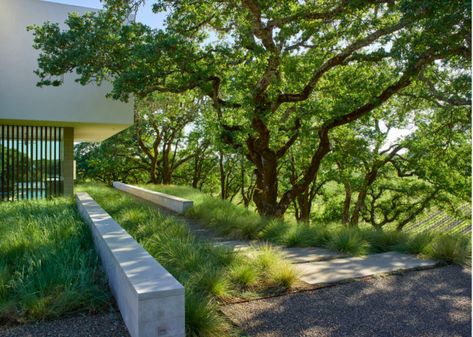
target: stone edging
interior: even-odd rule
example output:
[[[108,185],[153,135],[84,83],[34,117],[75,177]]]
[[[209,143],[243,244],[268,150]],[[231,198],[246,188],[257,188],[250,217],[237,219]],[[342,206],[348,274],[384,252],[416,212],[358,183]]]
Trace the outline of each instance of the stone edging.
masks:
[[[150,201],[160,206],[168,209],[180,214],[184,214],[188,209],[193,207],[193,202],[189,200],[166,194],[149,190],[131,185],[126,184],[119,182],[113,182],[113,187],[117,189],[139,197],[146,200]]]
[[[106,273],[112,292],[117,302],[124,321],[132,337],[185,337],[184,287],[139,244],[106,212],[86,193],[77,193],[76,201],[80,215],[91,228],[96,249],[101,259],[103,268]]]

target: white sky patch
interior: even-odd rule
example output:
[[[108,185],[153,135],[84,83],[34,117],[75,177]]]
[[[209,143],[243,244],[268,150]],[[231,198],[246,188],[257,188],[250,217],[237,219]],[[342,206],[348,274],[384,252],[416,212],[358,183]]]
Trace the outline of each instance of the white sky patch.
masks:
[[[153,1],[147,1],[144,5],[140,7],[137,14],[136,21],[140,22],[149,26],[156,29],[160,29],[164,28],[166,13],[153,13],[152,9]],[[97,9],[103,9],[103,3],[99,0],[47,0],[48,2],[52,2],[72,5],[92,8]]]
[[[417,127],[413,124],[409,124],[407,127],[403,128],[398,128],[392,127],[389,131],[386,140],[385,144],[382,146],[380,150],[382,151],[387,149],[391,146],[398,143],[416,131]],[[403,149],[398,154],[402,154],[406,152],[406,151],[407,150]]]

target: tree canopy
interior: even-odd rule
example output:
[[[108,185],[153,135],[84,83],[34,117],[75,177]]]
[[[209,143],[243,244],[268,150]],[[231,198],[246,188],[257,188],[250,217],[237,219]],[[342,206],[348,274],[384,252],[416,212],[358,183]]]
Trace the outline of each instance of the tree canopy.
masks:
[[[266,0],[213,1],[209,0],[156,0],[153,10],[167,13],[166,28],[160,31],[127,19],[142,1],[105,0],[105,10],[84,15],[70,14],[64,31],[54,22],[32,27],[36,49],[40,49],[38,85],[61,85],[58,76],[75,71],[79,83],[110,81],[114,87],[109,94],[113,99],[127,100],[132,96],[144,101],[155,93],[183,94],[191,90],[210,104],[213,114],[206,121],[212,124],[222,146],[215,151],[225,151],[233,156],[242,155],[251,166],[255,184],[251,197],[260,215],[282,217],[292,205],[301,210],[321,191],[321,183],[336,176],[331,170],[337,166],[337,149],[340,174],[348,165],[353,173],[339,175],[348,187],[350,183],[359,193],[351,223],[356,223],[357,212],[367,211],[370,201],[372,213],[363,215],[367,221],[384,215],[389,221],[399,208],[407,213],[405,205],[420,204],[438,188],[456,194],[461,188],[464,198],[468,193],[468,177],[471,120],[470,113],[471,14],[469,1],[453,0],[271,1]],[[426,186],[403,185],[419,192],[418,200],[401,200],[399,189],[376,182],[377,178],[395,176],[399,179],[408,175],[421,179]],[[399,128],[411,123],[417,128],[410,138],[385,150],[380,122]],[[233,157],[227,156],[221,166]],[[356,168],[364,164],[364,171]],[[416,211],[407,207],[411,215]]]

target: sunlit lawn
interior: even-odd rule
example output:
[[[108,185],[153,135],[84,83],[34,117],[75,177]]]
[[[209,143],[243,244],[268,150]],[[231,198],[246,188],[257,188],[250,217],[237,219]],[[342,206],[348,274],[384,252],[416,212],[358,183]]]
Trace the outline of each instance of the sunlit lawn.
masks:
[[[110,306],[110,296],[104,275],[101,270],[98,258],[93,248],[92,241],[88,226],[79,218],[72,198],[59,198],[54,200],[7,202],[0,203],[0,323],[21,323],[36,320],[55,318],[70,313],[80,311],[94,311],[102,310]]]

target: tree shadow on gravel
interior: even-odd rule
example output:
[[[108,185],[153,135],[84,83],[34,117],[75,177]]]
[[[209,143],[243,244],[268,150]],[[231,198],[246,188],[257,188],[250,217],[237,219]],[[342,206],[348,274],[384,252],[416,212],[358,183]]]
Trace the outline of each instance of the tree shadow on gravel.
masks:
[[[404,274],[353,282],[317,290],[268,299],[226,306],[223,310],[229,317],[250,335],[254,337],[304,336],[384,336],[471,336],[471,271],[453,265],[430,270],[409,272]]]

